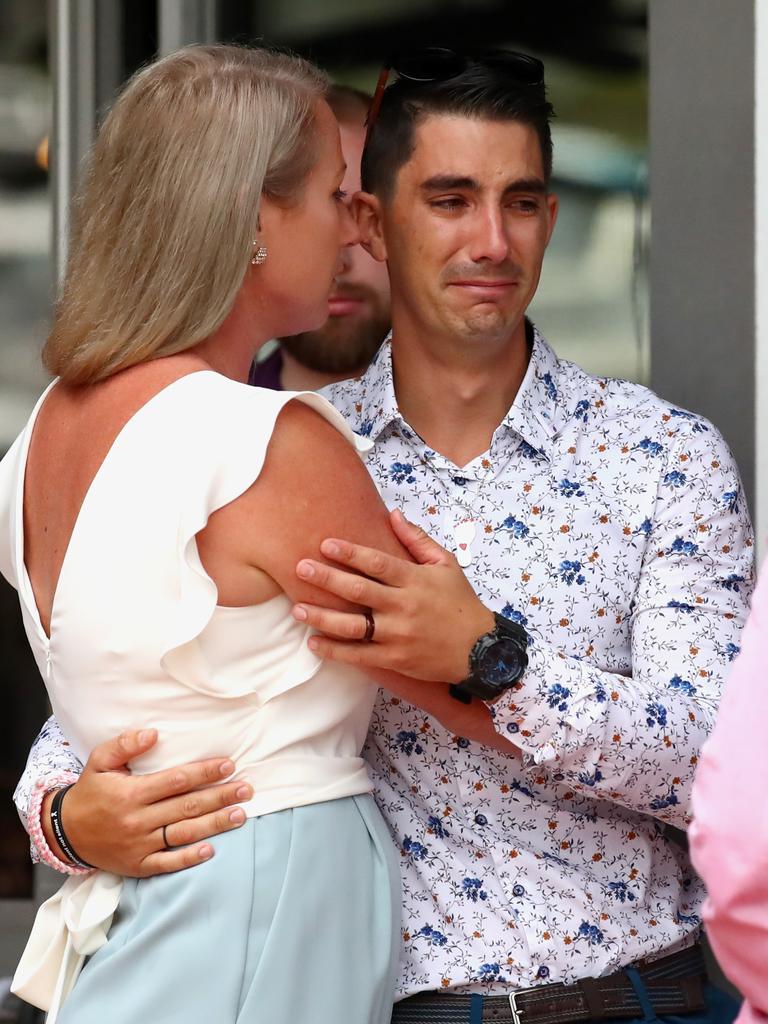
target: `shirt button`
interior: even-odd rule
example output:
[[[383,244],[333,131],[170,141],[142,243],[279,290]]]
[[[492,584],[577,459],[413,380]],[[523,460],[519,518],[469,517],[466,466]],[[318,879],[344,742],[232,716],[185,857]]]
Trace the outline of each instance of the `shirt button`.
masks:
[[[525,895],[525,889],[522,885],[516,884],[513,888],[513,895],[516,897],[521,897]]]
[[[482,827],[488,824],[487,818],[482,814],[479,813],[475,815],[474,820],[476,824]]]
[[[543,965],[538,968],[537,975],[540,978],[545,978],[549,977],[550,973],[549,968]]]

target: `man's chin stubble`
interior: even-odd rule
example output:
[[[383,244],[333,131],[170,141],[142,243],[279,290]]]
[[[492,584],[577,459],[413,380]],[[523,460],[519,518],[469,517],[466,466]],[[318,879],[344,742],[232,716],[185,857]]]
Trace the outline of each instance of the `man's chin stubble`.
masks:
[[[389,319],[382,315],[362,321],[348,317],[331,318],[323,328],[280,340],[281,346],[301,364],[315,372],[354,375],[365,370],[389,331]]]

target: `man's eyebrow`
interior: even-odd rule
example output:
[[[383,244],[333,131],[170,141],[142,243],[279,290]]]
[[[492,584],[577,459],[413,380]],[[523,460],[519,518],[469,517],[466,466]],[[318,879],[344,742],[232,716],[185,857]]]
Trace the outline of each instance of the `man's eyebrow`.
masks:
[[[448,175],[436,175],[421,183],[420,190],[427,192],[460,190],[471,191],[481,191],[481,184],[470,176]],[[518,179],[508,183],[504,189],[504,195],[528,192],[526,193],[546,194],[547,190],[546,184],[542,179],[536,178]]]
[[[546,183],[541,179],[535,177],[530,179],[519,179],[508,184],[504,190],[504,195],[519,193],[527,193],[546,194],[548,190]]]
[[[469,190],[478,191],[480,187],[479,183],[471,177],[466,176],[446,175],[436,175],[421,183],[420,188],[423,191],[436,191]]]

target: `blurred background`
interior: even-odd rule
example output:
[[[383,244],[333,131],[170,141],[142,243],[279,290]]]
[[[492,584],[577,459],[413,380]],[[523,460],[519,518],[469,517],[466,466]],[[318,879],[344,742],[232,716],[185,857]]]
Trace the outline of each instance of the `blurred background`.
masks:
[[[558,352],[594,372],[647,382],[664,396],[713,417],[732,445],[742,468],[749,500],[768,490],[768,429],[760,432],[755,395],[768,387],[768,361],[756,347],[761,317],[755,167],[758,132],[755,111],[755,0],[521,0],[31,0],[0,0],[0,457],[21,427],[46,380],[38,359],[65,250],[66,204],[94,127],[127,77],[146,62],[187,42],[211,40],[274,43],[309,57],[327,69],[337,81],[372,91],[383,58],[403,45],[503,46],[537,55],[545,62],[549,96],[556,110],[554,187],[561,199],[560,215],[531,315]],[[44,872],[31,873],[26,840],[10,800],[31,741],[47,714],[44,693],[23,637],[15,594],[0,580],[0,979],[11,972],[32,920],[33,900],[47,885]],[[54,174],[49,179],[39,147],[52,133]],[[654,222],[653,259],[650,250],[651,208]],[[0,1021],[18,1018],[4,1015],[0,980]]]

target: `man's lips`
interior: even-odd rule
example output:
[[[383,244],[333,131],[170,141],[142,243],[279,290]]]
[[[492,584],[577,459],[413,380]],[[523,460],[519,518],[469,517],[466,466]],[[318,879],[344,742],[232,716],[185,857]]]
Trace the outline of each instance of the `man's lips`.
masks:
[[[328,312],[329,316],[344,316],[358,313],[364,307],[365,302],[360,299],[342,295],[330,295],[328,302]]]
[[[467,288],[493,290],[500,290],[515,286],[518,282],[515,280],[484,280],[463,280],[450,282],[451,286]]]

